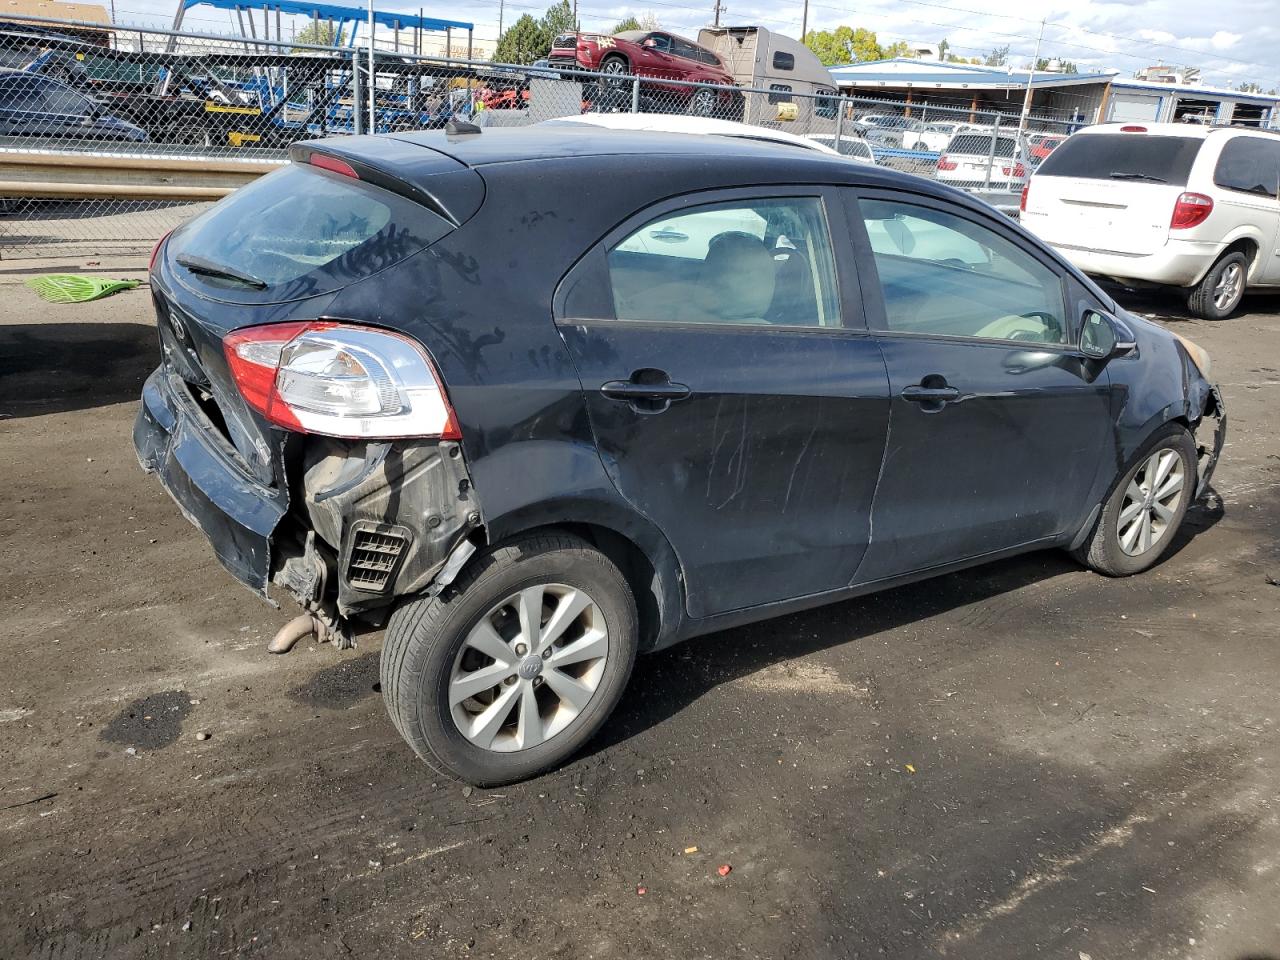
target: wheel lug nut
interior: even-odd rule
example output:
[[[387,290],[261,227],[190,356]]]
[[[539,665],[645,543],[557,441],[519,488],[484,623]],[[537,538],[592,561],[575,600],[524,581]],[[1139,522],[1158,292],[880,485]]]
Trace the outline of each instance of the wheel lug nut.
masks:
[[[515,647],[515,651],[517,655],[524,656],[528,650],[527,646],[523,643],[518,643]]]
[[[506,678],[504,682],[507,686],[514,685],[518,678],[513,675]]]
[[[545,661],[550,658],[553,652],[551,648],[546,648],[542,653],[542,657]]]
[[[533,683],[535,687],[543,685],[544,679],[540,676],[534,678]]]

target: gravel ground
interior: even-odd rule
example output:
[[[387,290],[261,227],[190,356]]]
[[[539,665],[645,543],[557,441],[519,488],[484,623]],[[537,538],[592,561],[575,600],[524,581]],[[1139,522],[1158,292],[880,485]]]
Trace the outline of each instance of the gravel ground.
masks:
[[[1260,958],[1280,954],[1280,743],[1273,685],[1280,669],[1279,551],[1280,301],[1249,300],[1248,314],[1220,325],[1188,320],[1171,300],[1130,301],[1211,350],[1232,421],[1216,484],[1221,506],[1195,508],[1168,561],[1137,579],[1104,580],[1057,554],[1039,554],[691,642],[641,661],[620,711],[585,755],[554,775],[494,792],[434,780],[391,729],[376,689],[379,634],[349,653],[305,645],[283,659],[266,654],[266,640],[294,611],[270,609],[231,581],[156,482],[141,475],[129,442],[136,395],[157,354],[145,288],[84,306],[45,306],[11,277],[0,285],[0,657],[0,957],[659,957]]]

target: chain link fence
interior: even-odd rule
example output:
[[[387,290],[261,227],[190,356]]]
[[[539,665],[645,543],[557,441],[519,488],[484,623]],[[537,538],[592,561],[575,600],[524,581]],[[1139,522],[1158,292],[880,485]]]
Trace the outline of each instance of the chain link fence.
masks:
[[[416,55],[395,50],[324,46],[66,21],[45,20],[0,26],[0,260],[145,253],[157,237],[197,212],[230,187],[208,185],[203,167],[229,172],[241,164],[253,175],[284,161],[290,143],[320,137],[439,129],[454,119],[494,127],[622,113],[688,118],[678,122],[705,129],[712,121],[736,121],[796,135],[857,162],[874,163],[933,178],[976,192],[1015,214],[1021,188],[1039,161],[1081,123],[1065,119],[955,107],[715,85],[615,72],[597,74],[540,63],[528,68]],[[154,173],[156,164],[187,161],[187,172]],[[165,199],[183,194],[200,200]]]

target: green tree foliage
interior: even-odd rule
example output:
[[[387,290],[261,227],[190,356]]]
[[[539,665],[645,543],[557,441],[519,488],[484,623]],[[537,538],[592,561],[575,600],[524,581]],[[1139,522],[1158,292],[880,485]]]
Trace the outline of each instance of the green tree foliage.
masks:
[[[337,28],[333,25],[326,21],[313,20],[295,35],[294,41],[301,44],[308,44],[326,46],[337,46]],[[304,49],[296,52],[306,52]]]
[[[644,28],[635,16],[629,16],[616,24],[609,33],[614,35],[625,32],[632,31],[638,31]]]
[[[1062,59],[1058,59],[1057,72],[1064,74],[1077,74],[1078,70],[1077,66],[1074,62]],[[1036,71],[1048,71],[1054,58],[1039,58],[1036,62]]]
[[[1010,47],[1007,45],[993,49],[986,57],[984,61],[985,65],[990,66],[1006,66],[1008,63]]]
[[[497,44],[493,57],[496,62],[510,64],[527,65],[546,56],[550,49],[551,39],[545,32],[541,24],[526,12],[511,27],[504,31]]]
[[[548,41],[547,49],[550,50],[550,43],[557,35],[576,32],[577,27],[569,0],[562,0],[548,9],[541,20],[540,25],[546,34]]]
[[[829,66],[854,62],[871,61],[885,58],[886,52],[879,44],[875,32],[859,27],[839,26],[833,31],[810,31],[804,43],[815,53],[823,64]],[[905,44],[899,45],[905,50]]]

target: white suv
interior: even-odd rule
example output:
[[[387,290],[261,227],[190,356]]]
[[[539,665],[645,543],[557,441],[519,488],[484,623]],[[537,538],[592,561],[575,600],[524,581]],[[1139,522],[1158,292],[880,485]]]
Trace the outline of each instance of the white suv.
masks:
[[[1184,289],[1191,313],[1206,319],[1226,319],[1238,306],[1246,288],[1280,287],[1280,135],[1258,129],[1134,123],[1100,125],[1080,131],[1055,148],[1035,172],[1023,193],[1021,221],[1086,273],[1130,283],[1153,284]]]

